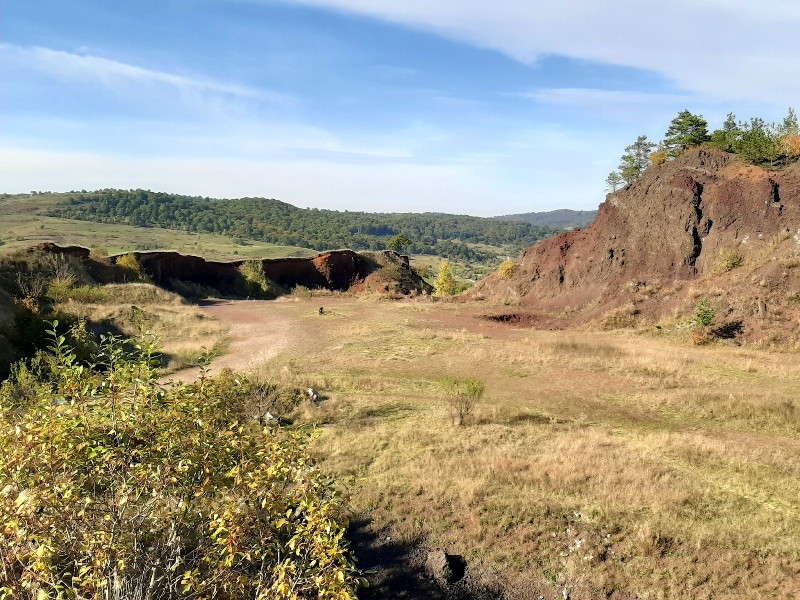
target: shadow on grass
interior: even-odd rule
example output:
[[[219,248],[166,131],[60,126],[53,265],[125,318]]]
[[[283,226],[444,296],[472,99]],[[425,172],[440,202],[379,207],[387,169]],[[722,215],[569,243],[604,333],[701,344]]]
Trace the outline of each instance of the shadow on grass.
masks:
[[[443,588],[426,572],[425,565],[430,548],[420,539],[409,542],[395,540],[387,530],[377,527],[370,518],[362,515],[351,520],[347,535],[358,561],[357,566],[369,583],[369,587],[360,589],[358,593],[359,600],[383,600],[387,599],[418,600],[487,600],[504,598],[499,590],[490,590],[476,583],[476,574],[470,572],[467,564],[461,560],[455,583]]]

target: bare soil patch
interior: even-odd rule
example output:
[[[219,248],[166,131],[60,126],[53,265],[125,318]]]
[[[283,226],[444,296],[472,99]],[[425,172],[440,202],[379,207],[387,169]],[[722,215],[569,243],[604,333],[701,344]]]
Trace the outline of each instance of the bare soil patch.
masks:
[[[209,372],[217,373],[226,368],[238,371],[250,371],[274,357],[289,346],[291,337],[292,327],[290,323],[274,310],[269,310],[269,301],[205,300],[199,303],[204,312],[229,328],[229,345],[223,355],[213,358]],[[167,378],[184,382],[192,382],[199,376],[201,367],[181,370]]]

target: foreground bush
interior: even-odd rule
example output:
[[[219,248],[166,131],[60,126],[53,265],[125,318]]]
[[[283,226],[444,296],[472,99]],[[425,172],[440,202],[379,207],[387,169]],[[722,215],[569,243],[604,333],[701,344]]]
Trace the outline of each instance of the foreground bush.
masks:
[[[244,413],[248,382],[228,374],[212,379],[202,377],[195,385],[163,387],[156,382],[153,366],[154,340],[145,334],[133,347],[115,338],[105,338],[91,368],[82,364],[53,327],[52,355],[40,356],[31,369],[20,365],[0,390],[0,598],[317,598],[354,599],[357,579],[343,539],[345,525],[341,504],[330,483],[309,462],[306,449],[309,433],[261,427]]]

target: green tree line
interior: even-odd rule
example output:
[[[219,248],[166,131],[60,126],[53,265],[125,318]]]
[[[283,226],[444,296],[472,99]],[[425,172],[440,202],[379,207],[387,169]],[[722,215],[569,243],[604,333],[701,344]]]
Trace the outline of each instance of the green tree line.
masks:
[[[237,238],[259,240],[275,244],[301,246],[321,251],[340,248],[359,250],[385,250],[395,236],[402,235],[410,242],[403,247],[410,253],[435,255],[478,263],[495,261],[497,257],[491,250],[474,246],[491,246],[504,248],[504,253],[520,250],[554,233],[555,229],[523,223],[513,223],[484,218],[436,213],[371,213],[299,208],[274,199],[248,198],[225,200],[186,196],[142,190],[105,189],[95,192],[73,194],[64,205],[53,210],[50,215],[71,219],[149,227],[173,228],[193,232],[226,234]]]
[[[671,122],[663,139],[658,143],[650,142],[645,135],[638,136],[636,141],[625,148],[617,171],[610,173],[606,180],[607,191],[614,192],[621,187],[636,182],[651,164],[659,164],[676,157],[689,148],[704,145],[739,155],[745,160],[756,165],[773,168],[789,163],[800,157],[800,129],[795,111],[791,107],[781,123],[768,123],[760,118],[752,118],[747,121],[739,121],[733,113],[729,113],[722,127],[709,133],[708,123],[702,115],[693,114],[688,110],[683,110]]]

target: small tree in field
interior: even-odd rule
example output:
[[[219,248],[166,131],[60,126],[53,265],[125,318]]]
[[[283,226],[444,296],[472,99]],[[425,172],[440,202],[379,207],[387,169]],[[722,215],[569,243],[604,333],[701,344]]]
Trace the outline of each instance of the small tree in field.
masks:
[[[464,425],[467,419],[472,412],[476,404],[483,396],[485,389],[485,385],[476,378],[470,377],[462,380],[456,379],[446,379],[442,381],[446,396],[450,417],[452,423],[460,426]]]
[[[713,325],[716,317],[716,310],[712,307],[708,298],[702,298],[698,303],[695,310],[695,322],[702,327],[709,327]]]
[[[456,290],[456,281],[452,274],[450,264],[448,260],[444,260],[440,265],[435,285],[436,294],[440,296],[450,296],[454,294]]]

